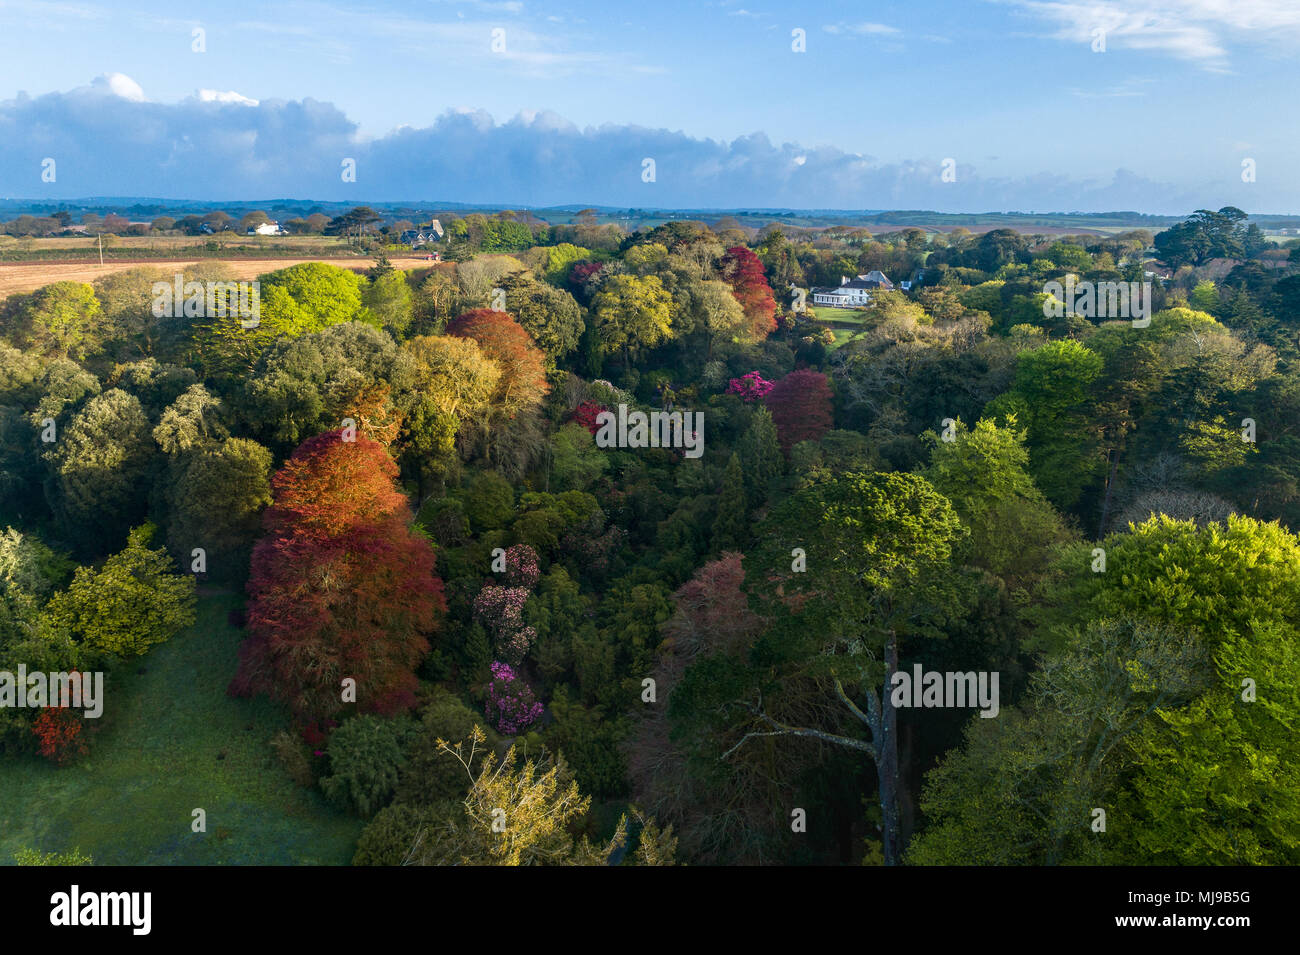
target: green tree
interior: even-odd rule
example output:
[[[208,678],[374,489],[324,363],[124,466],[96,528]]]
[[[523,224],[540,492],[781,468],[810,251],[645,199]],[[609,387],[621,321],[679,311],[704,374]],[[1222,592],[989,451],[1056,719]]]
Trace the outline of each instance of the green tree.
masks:
[[[363,411],[375,415],[376,432],[401,421],[414,399],[415,361],[383,332],[362,323],[351,322],[276,343],[262,357],[243,387],[239,408],[259,438],[279,451],[289,449],[315,434],[341,427],[344,417],[353,418],[360,430],[388,444],[393,436],[371,432],[362,421]]]
[[[734,451],[728,460],[718,501],[717,516],[712,527],[713,549],[718,552],[743,549],[748,536],[748,522],[744,476],[739,455]]]
[[[64,531],[87,548],[105,546],[121,539],[130,524],[143,516],[146,500],[147,476],[153,449],[148,420],[137,397],[114,388],[91,399],[63,431],[54,447],[44,454],[51,471],[52,505]]]
[[[1103,358],[1075,340],[1055,341],[1019,354],[1011,392],[992,401],[985,410],[985,416],[1003,418],[1010,413],[1027,426],[1031,473],[1044,494],[1058,507],[1070,508],[1078,501],[1085,487],[1101,473],[1104,463],[1095,429],[1091,429],[1084,410],[1095,401],[1095,383],[1102,372]]]
[[[622,351],[626,367],[630,367],[631,353],[658,345],[668,337],[672,325],[671,314],[672,300],[657,276],[638,277],[624,274],[611,276],[592,300],[600,343],[608,351]]]
[[[64,358],[81,358],[95,346],[101,307],[92,287],[83,283],[63,281],[44,286],[29,297],[23,317],[30,346],[44,354]]]
[[[1023,445],[1025,433],[1016,429],[1013,415],[1005,428],[982,418],[971,431],[957,421],[951,441],[941,440],[932,432],[927,433],[932,444],[930,468],[924,473],[936,489],[949,499],[971,534],[959,552],[963,563],[982,568],[1004,579],[1012,589],[1025,589],[1047,572],[1054,549],[1071,538],[1063,521],[1035,485],[1028,472],[1029,456]]]
[[[1300,862],[1300,736],[1294,727],[1300,708],[1300,648],[1294,626],[1272,624],[1226,635],[1215,653],[1215,678],[1209,691],[1186,708],[1161,708],[1134,745],[1136,769],[1130,786],[1137,799],[1121,801],[1117,824],[1133,832],[1130,858],[1142,864],[1193,865],[1294,865]]]
[[[403,271],[391,270],[374,278],[362,291],[362,303],[374,323],[399,340],[404,336],[413,319],[414,297]]]
[[[692,667],[674,694],[672,707],[690,707],[698,713],[739,713],[743,723],[728,730],[742,734],[722,759],[752,739],[768,736],[802,737],[864,753],[873,763],[879,783],[884,863],[896,864],[899,852],[899,767],[896,708],[888,701],[901,640],[942,634],[938,627],[960,610],[961,601],[950,567],[953,549],[965,533],[950,503],[917,474],[852,472],[800,491],[777,506],[759,529],[760,543],[746,559],[746,590],[755,611],[770,620],[769,630],[756,641],[745,662],[714,657],[703,667]],[[779,715],[783,693],[816,693],[829,685],[844,708],[872,737],[868,741],[845,732],[812,700],[801,709],[806,714],[821,712],[814,725],[800,725]],[[803,551],[806,566],[799,563],[796,548]]]
[[[784,466],[784,457],[781,452],[776,426],[769,411],[762,406],[755,410],[750,424],[740,441],[739,448],[745,481],[747,500],[751,509],[760,506],[771,492],[772,484],[782,473]]]
[[[403,742],[415,728],[408,718],[385,719],[371,714],[362,714],[345,721],[331,733],[327,746],[331,774],[321,777],[320,789],[331,802],[364,818],[370,818],[392,799],[404,761]]]
[[[550,475],[557,491],[577,490],[585,491],[602,476],[609,467],[609,455],[596,447],[594,438],[586,428],[573,421],[556,430],[551,439]]]
[[[164,496],[167,506],[167,538],[170,549],[186,567],[190,565],[195,547],[204,550],[207,572],[218,580],[239,581],[247,574],[252,545],[260,529],[260,513],[271,503],[270,478],[273,457],[268,449],[249,439],[232,438],[177,453],[169,463]]]
[[[1194,634],[1131,618],[1091,623],[1064,652],[1045,658],[1021,706],[1002,709],[996,719],[971,718],[962,744],[927,775],[920,803],[929,824],[908,850],[908,862],[926,865],[1037,865],[1069,862],[1098,864],[1113,858],[1110,843],[1131,838],[1120,833],[1117,787],[1128,763],[1128,746],[1157,711],[1186,702],[1199,688],[1205,646]],[[1095,808],[1104,808],[1108,814],[1106,835],[1092,832]]]
[[[109,557],[98,571],[85,567],[78,568],[68,589],[53,596],[45,610],[53,623],[64,628],[95,650],[123,657],[139,656],[155,645],[167,640],[195,621],[194,577],[172,572],[174,565],[164,548],[149,549],[156,528],[147,523],[130,531],[127,548]]]
[[[552,364],[577,348],[585,326],[580,305],[568,292],[516,273],[504,280],[507,307],[518,323],[531,335],[538,347],[544,351]]]
[[[223,374],[246,372],[277,339],[315,333],[332,326],[357,320],[378,326],[379,320],[363,308],[362,296],[365,280],[354,272],[324,263],[303,263],[260,276],[256,326],[240,316],[213,317],[198,335],[204,366]]]

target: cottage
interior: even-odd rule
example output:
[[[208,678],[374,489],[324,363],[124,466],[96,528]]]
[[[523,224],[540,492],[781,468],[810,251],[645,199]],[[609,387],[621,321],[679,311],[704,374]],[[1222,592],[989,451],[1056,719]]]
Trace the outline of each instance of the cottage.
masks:
[[[409,244],[412,249],[442,240],[444,232],[439,220],[435,219],[430,223],[414,229],[403,231],[400,236],[400,241],[405,244]]]

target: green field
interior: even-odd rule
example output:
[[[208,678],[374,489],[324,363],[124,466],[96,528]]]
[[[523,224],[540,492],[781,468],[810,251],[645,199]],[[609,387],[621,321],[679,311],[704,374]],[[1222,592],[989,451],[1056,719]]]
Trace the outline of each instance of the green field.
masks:
[[[227,625],[227,613],[241,603],[234,594],[200,595],[196,625],[118,671],[105,688],[105,712],[93,736],[88,757],[61,769],[36,756],[0,762],[0,864],[8,864],[20,847],[60,852],[77,846],[98,864],[349,864],[363,821],[342,814],[325,804],[319,793],[293,784],[268,746],[269,738],[289,724],[285,712],[265,699],[246,700],[227,697],[224,690],[234,671],[241,632]],[[192,810],[206,810],[207,832],[191,832]]]

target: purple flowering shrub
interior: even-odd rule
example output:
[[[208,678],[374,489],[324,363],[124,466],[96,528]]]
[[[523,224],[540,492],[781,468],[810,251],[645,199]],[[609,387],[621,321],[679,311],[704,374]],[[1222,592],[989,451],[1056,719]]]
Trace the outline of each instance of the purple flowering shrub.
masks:
[[[503,662],[496,661],[491,664],[493,678],[488,689],[486,715],[501,733],[507,736],[514,736],[542,716],[543,705],[535,700],[531,687],[516,675],[512,667]]]

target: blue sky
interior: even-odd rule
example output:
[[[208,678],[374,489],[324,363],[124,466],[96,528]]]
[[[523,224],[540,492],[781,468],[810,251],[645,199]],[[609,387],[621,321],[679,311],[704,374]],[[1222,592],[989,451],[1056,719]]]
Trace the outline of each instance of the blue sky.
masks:
[[[115,3],[0,1],[0,196],[165,195],[172,198],[416,199],[523,204],[583,202],[644,207],[682,205],[1056,211],[1128,209],[1169,214],[1231,203],[1256,212],[1300,213],[1300,131],[1294,92],[1300,39],[1300,0],[922,0],[862,3],[670,2],[459,2]],[[346,156],[357,159],[357,182],[344,184],[336,170]],[[58,162],[55,182],[39,179],[42,159]],[[941,163],[956,160],[956,182],[942,181]],[[656,180],[641,180],[645,157],[656,159]],[[1242,161],[1254,159],[1256,181],[1242,182]],[[791,50],[796,28],[806,35],[806,53]],[[192,52],[194,29],[204,30],[205,52]]]

